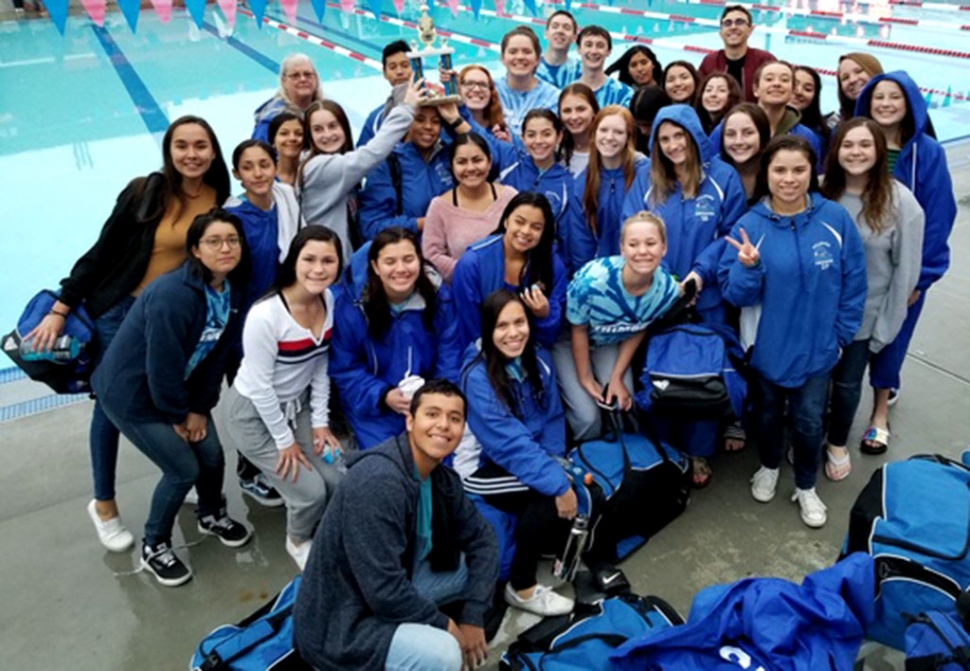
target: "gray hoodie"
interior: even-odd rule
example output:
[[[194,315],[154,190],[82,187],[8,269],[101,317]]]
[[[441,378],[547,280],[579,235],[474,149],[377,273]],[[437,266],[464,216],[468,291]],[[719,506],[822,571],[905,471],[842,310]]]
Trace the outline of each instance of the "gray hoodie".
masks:
[[[355,187],[376,165],[385,160],[410,127],[416,110],[411,106],[402,104],[397,106],[388,114],[376,135],[365,145],[345,154],[320,154],[309,159],[302,167],[302,178],[297,187],[303,217],[308,224],[322,224],[335,231],[343,243],[343,256],[345,263],[349,261],[352,252],[349,227],[348,200]]]
[[[844,207],[855,222],[863,241],[866,257],[868,292],[865,304],[863,322],[854,340],[870,339],[870,352],[877,353],[896,338],[907,315],[907,300],[918,282],[921,266],[924,224],[924,213],[911,191],[894,179],[893,202],[896,214],[887,229],[876,235],[861,217],[862,201],[860,197],[845,192],[838,202]]]

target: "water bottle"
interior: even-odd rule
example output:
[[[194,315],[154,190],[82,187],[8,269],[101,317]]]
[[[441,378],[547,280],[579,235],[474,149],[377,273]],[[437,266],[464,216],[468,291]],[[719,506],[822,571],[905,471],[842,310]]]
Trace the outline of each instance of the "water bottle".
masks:
[[[43,351],[39,350],[35,351],[32,349],[33,341],[22,341],[20,345],[20,356],[25,361],[48,360],[58,362],[65,362],[74,360],[80,355],[80,343],[75,339],[68,335],[62,335],[56,339],[52,348],[50,351]]]
[[[588,540],[589,532],[589,518],[585,516],[576,516],[561,558],[556,559],[553,573],[558,580],[572,581],[577,571]]]

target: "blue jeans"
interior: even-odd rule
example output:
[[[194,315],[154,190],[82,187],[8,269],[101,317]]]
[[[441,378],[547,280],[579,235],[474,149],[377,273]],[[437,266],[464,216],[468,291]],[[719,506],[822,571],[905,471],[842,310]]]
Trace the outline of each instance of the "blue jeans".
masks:
[[[773,469],[779,468],[784,454],[784,432],[786,403],[791,418],[795,481],[798,489],[809,489],[815,486],[823,436],[823,418],[828,392],[830,371],[809,378],[798,388],[784,388],[758,375],[761,408],[757,422],[760,465]]]
[[[109,408],[107,416],[134,445],[162,470],[162,477],[155,489],[148,518],[145,524],[144,539],[146,544],[153,545],[162,542],[170,543],[176,516],[189,490],[195,485],[198,494],[199,504],[196,513],[198,517],[217,514],[222,505],[222,492],[225,462],[221,445],[212,418],[208,418],[207,435],[201,442],[185,443],[178,436],[170,424],[156,421],[140,422],[128,421],[113,414]]]
[[[112,501],[115,497],[116,470],[119,444],[119,430],[106,416],[100,402],[95,399],[89,434],[89,440],[94,489],[94,498],[100,501]],[[135,297],[127,296],[95,320],[98,343],[92,369],[96,368],[116,335],[125,317],[135,302]]]
[[[426,624],[405,623],[397,626],[385,662],[385,671],[459,671],[462,666],[462,653],[456,639],[446,631]],[[457,571],[446,573],[433,573],[427,561],[419,563],[412,574],[412,583],[416,591],[426,598],[440,605],[459,600],[464,592],[467,580],[467,569],[463,557]]]
[[[855,341],[843,350],[842,355],[832,374],[831,409],[829,418],[828,437],[829,444],[837,446],[846,446],[848,435],[860,401],[863,376],[870,357],[869,346],[869,339]]]

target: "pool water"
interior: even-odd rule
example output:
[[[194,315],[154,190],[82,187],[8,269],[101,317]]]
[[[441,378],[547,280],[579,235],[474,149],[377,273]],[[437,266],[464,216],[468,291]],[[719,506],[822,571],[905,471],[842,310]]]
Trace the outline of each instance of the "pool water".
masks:
[[[300,3],[295,28],[356,53],[358,58],[346,56],[271,25],[257,26],[254,20],[240,13],[231,32],[215,5],[208,5],[204,27],[198,29],[186,13],[175,10],[169,23],[162,23],[151,10],[143,10],[134,35],[120,14],[108,13],[103,29],[82,17],[69,17],[63,37],[48,19],[0,23],[0,174],[4,196],[0,200],[0,263],[5,281],[0,289],[0,331],[11,329],[28,298],[41,288],[54,286],[94,241],[118,194],[130,179],[160,167],[159,141],[168,121],[184,114],[200,115],[214,125],[227,161],[235,145],[252,133],[252,111],[275,92],[279,62],[293,50],[310,54],[323,80],[326,95],[345,106],[356,133],[368,112],[382,102],[389,91],[379,72],[381,47],[392,39],[413,39],[414,29],[399,24],[391,2],[383,3],[389,21],[378,21],[369,13],[345,13],[329,3],[323,21],[319,23],[308,1]],[[960,51],[966,48],[966,33],[958,30],[960,14],[945,11],[875,4],[858,6],[845,11],[867,12],[874,23],[857,23],[818,17],[788,16],[780,12],[756,12],[752,46],[764,48],[789,61],[834,70],[841,53],[863,50],[876,54],[887,70],[907,69],[923,88],[938,90],[930,99],[934,124],[942,142],[970,135],[966,59],[860,46],[841,40],[861,38]],[[581,25],[600,24],[613,33],[665,40],[654,48],[662,63],[685,58],[698,64],[704,54],[682,50],[685,45],[716,49],[721,44],[715,26],[580,8],[577,1],[572,10]],[[464,8],[455,17],[443,6],[431,9],[438,27],[454,32],[455,66],[478,62],[499,73],[497,45],[504,33],[522,23],[486,12],[477,20]],[[618,2],[614,6],[716,21],[722,7],[669,0]],[[822,109],[828,112],[836,107],[835,78],[823,76]],[[930,25],[875,25],[881,15],[930,23]],[[839,11],[836,1],[809,5],[803,2],[785,6]],[[279,5],[271,5],[265,14],[273,21],[288,23]],[[527,13],[521,2],[505,2],[505,11],[520,16]],[[417,18],[415,2],[406,4],[403,19]],[[787,31],[828,35],[828,39],[787,35]],[[559,5],[539,3],[539,16],[545,16]],[[614,57],[628,46],[615,40]]]

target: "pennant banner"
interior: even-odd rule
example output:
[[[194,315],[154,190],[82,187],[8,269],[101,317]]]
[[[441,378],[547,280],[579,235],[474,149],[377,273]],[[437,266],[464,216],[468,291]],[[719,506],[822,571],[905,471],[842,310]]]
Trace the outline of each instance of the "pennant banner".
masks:
[[[267,3],[267,0],[249,0],[249,8],[254,15],[257,22],[257,26],[260,30],[263,25],[263,20]]]
[[[88,15],[97,26],[103,27],[106,10],[106,0],[81,0],[81,3]]]
[[[164,24],[170,23],[172,10],[172,0],[151,0],[154,9],[160,21]]]
[[[236,0],[217,0],[218,5],[231,29],[235,29],[236,15]]]
[[[311,0],[311,4],[313,8],[318,21],[322,23],[324,15],[326,3],[326,0]]]
[[[280,0],[280,3],[283,9],[285,15],[290,23],[295,25],[297,17],[297,7],[299,0]]]
[[[64,35],[68,10],[69,0],[46,0],[45,6],[51,18],[61,35]]]
[[[184,0],[186,6],[197,27],[201,29],[203,25],[206,5],[206,0]]]
[[[505,4],[504,0],[495,0],[496,13],[500,16],[504,16],[505,14],[504,6]],[[472,6],[476,20],[478,17],[478,9],[475,9],[475,5],[473,2]],[[481,4],[481,0],[478,0],[478,7],[480,10]]]
[[[355,0],[339,0],[340,9],[344,12],[351,12],[354,8]]]
[[[457,17],[458,15],[459,0],[446,0],[453,17]]]
[[[382,4],[381,0],[368,0],[368,6],[376,18],[379,19],[382,12]],[[354,7],[354,3],[353,0],[348,0],[348,7],[343,11],[352,11]],[[341,7],[344,8],[344,0],[341,0]]]
[[[525,7],[531,12],[533,16],[537,16],[537,9],[535,0],[524,0]]]
[[[125,19],[132,33],[136,33],[137,24],[140,11],[140,0],[117,0],[118,4]]]

